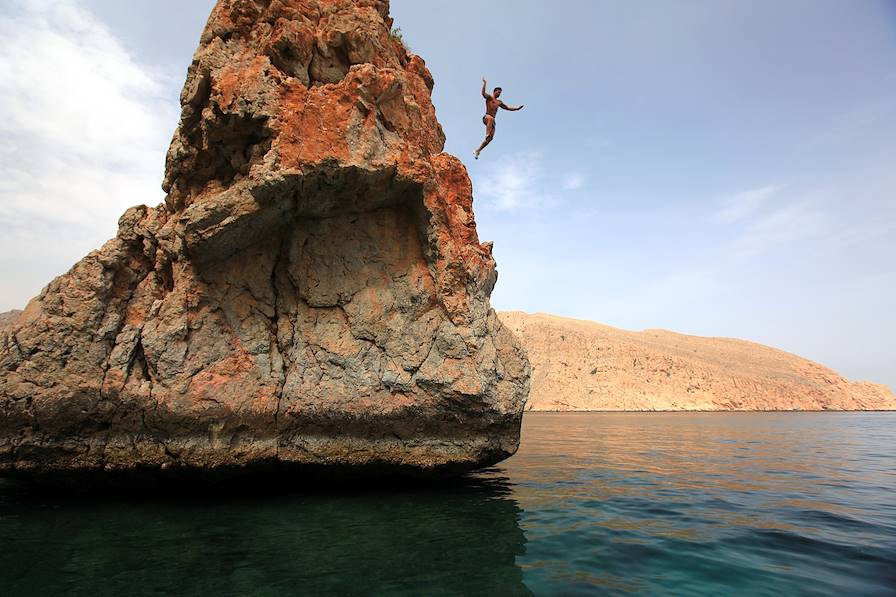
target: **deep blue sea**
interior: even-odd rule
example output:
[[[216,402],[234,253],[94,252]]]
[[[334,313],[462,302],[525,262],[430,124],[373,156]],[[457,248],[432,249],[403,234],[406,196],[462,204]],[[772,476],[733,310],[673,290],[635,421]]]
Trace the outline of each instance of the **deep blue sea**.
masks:
[[[0,480],[0,594],[5,595],[399,595],[580,595],[640,593],[662,595],[896,595],[896,413],[731,413],[621,414],[526,414],[520,453],[496,467],[457,482],[384,488],[338,489],[240,496],[186,495],[149,498],[70,498],[35,494]]]

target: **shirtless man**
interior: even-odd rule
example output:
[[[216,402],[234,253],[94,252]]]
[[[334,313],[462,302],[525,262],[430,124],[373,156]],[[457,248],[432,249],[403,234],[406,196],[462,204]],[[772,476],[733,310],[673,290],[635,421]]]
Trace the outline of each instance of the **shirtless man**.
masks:
[[[486,127],[486,136],[484,141],[474,153],[475,158],[478,159],[480,152],[492,141],[495,131],[495,121],[498,108],[510,111],[517,111],[523,108],[523,105],[516,107],[509,106],[499,99],[502,91],[501,87],[495,87],[491,96],[486,91],[486,79],[483,77],[482,94],[486,103],[486,113],[482,120],[483,123]]]

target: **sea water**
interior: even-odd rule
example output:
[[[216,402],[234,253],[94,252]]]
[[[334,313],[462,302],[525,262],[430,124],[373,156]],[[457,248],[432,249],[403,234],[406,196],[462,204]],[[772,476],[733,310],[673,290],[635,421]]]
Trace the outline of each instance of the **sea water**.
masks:
[[[302,594],[455,595],[695,594],[714,595],[896,595],[896,413],[716,413],[636,414],[574,413],[525,415],[520,453],[504,463],[453,483],[323,489],[225,497],[217,494],[70,498],[37,493],[0,480],[0,595],[279,595]]]

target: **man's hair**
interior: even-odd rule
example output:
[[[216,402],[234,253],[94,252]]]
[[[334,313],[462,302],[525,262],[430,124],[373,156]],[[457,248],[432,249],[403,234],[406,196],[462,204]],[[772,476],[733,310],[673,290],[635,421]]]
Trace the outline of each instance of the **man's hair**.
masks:
[[[493,91],[503,91],[501,87],[495,87]]]

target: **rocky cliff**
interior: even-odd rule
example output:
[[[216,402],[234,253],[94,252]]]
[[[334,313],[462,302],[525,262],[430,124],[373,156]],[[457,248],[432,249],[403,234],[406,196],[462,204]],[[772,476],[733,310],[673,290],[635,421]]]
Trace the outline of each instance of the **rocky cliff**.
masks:
[[[0,313],[0,332],[1,332],[15,321],[21,312],[22,311],[16,310],[11,310],[11,311]]]
[[[532,366],[532,389],[527,405],[528,410],[648,410],[896,410],[896,397],[886,386],[865,382],[850,382],[830,369],[788,353],[761,345],[736,339],[695,337],[661,330],[631,332],[595,323],[543,314],[503,312],[498,316],[516,335],[528,353]]]
[[[497,462],[515,452],[530,372],[524,353],[488,305],[497,274],[489,245],[478,243],[469,177],[458,159],[442,153],[444,138],[431,102],[433,79],[424,62],[391,36],[388,0],[220,0],[213,9],[181,93],[182,115],[166,159],[164,206],[131,208],[120,218],[118,235],[47,286],[0,336],[0,472],[47,479],[91,471],[120,477],[278,470],[282,474],[322,469],[372,472],[453,473]]]

